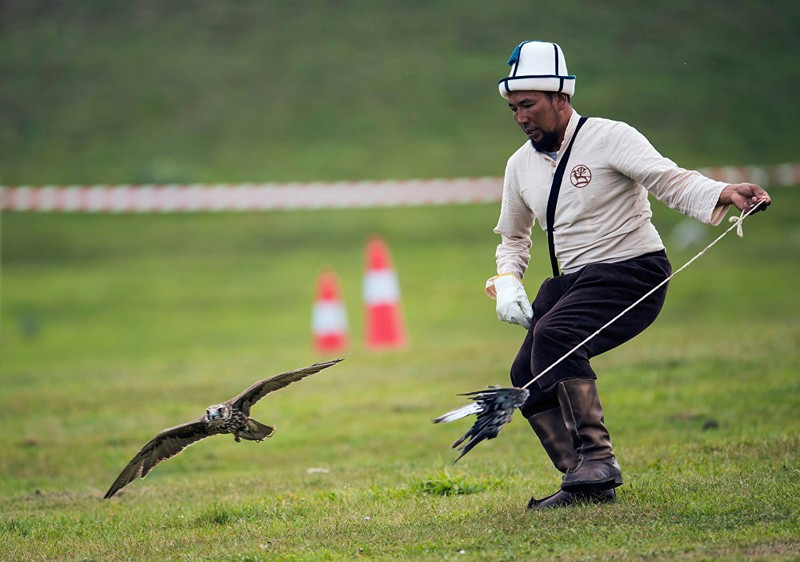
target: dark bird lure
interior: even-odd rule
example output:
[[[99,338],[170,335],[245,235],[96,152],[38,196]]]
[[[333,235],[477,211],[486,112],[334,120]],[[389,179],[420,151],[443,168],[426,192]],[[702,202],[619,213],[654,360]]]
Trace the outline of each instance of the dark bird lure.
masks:
[[[339,358],[273,376],[255,383],[234,398],[226,402],[209,406],[203,416],[194,421],[161,431],[146,444],[132,459],[122,471],[103,497],[108,499],[138,477],[144,478],[158,463],[176,455],[192,444],[206,437],[221,434],[233,434],[236,443],[243,439],[259,442],[273,435],[275,428],[250,418],[250,410],[253,405],[269,393],[285,387],[308,376],[316,373],[343,360]]]
[[[474,402],[445,414],[433,420],[434,423],[451,422],[473,414],[478,414],[475,423],[464,435],[453,444],[452,448],[460,447],[460,455],[455,460],[453,465],[483,440],[496,438],[502,427],[512,420],[514,410],[522,406],[529,396],[529,391],[524,388],[500,388],[493,385],[484,390],[465,393],[460,395],[469,397]]]

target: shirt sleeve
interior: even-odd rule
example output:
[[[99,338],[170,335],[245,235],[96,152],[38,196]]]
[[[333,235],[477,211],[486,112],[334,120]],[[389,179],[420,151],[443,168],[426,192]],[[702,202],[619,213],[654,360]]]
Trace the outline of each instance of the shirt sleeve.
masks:
[[[494,229],[494,233],[501,235],[501,242],[498,246],[496,252],[497,273],[511,273],[522,279],[529,263],[531,243],[531,230],[535,221],[535,217],[533,212],[522,198],[514,170],[512,157],[506,167],[500,215],[497,225]]]
[[[639,131],[632,127],[623,123],[615,123],[616,134],[609,135],[608,156],[613,167],[641,185],[667,206],[706,224],[719,225],[730,206],[718,204],[720,194],[727,184],[706,177],[698,172],[681,168],[671,160],[661,155]]]

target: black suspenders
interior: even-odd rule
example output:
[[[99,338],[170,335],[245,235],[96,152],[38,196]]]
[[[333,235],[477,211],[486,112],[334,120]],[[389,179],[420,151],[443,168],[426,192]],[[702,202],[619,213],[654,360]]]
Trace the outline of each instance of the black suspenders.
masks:
[[[554,278],[560,275],[555,252],[553,225],[555,218],[555,212],[557,200],[565,169],[571,152],[572,146],[579,131],[586,121],[588,117],[581,117],[574,132],[569,144],[566,149],[556,170],[548,199],[546,218],[547,222],[547,234],[551,265]]]

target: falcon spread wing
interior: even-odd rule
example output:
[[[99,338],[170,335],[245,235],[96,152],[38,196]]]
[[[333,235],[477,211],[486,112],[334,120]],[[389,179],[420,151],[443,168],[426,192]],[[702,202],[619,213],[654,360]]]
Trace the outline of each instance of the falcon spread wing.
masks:
[[[139,451],[122,471],[106,493],[103,499],[108,499],[118,491],[138,477],[144,478],[153,468],[158,463],[176,455],[190,445],[215,433],[211,432],[205,420],[201,418],[195,421],[161,431],[153,438]]]
[[[343,360],[342,358],[316,363],[310,366],[283,373],[257,382],[228,402],[233,408],[240,411],[244,414],[249,416],[251,407],[267,394],[285,387],[292,383],[308,376],[314,374]]]

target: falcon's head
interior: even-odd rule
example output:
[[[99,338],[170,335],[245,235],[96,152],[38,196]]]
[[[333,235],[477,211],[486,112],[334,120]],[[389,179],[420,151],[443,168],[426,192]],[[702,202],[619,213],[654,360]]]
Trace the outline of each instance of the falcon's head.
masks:
[[[226,404],[217,404],[208,407],[206,411],[206,421],[211,422],[219,420],[220,421],[227,420],[231,415],[231,411],[230,407]]]

